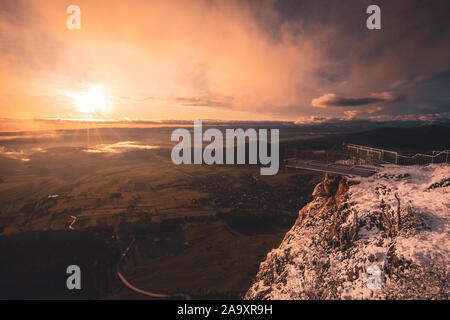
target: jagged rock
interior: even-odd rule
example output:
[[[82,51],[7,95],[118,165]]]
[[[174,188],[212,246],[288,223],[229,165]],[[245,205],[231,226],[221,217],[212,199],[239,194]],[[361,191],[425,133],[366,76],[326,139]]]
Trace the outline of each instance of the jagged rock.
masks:
[[[384,167],[376,177],[349,180],[338,176],[328,176],[314,188],[314,200],[300,210],[296,223],[286,235],[279,247],[271,251],[261,265],[253,284],[246,294],[244,299],[449,299],[449,252],[450,242],[449,229],[450,187],[446,182],[450,177],[450,165],[438,165],[402,167],[392,165]]]

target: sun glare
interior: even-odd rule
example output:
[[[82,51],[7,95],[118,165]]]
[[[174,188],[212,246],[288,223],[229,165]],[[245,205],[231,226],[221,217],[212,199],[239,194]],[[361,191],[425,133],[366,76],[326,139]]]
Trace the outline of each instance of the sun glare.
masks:
[[[81,114],[88,115],[96,113],[103,113],[106,111],[107,105],[105,90],[105,87],[101,85],[91,85],[87,90],[74,95],[74,105],[78,110]]]

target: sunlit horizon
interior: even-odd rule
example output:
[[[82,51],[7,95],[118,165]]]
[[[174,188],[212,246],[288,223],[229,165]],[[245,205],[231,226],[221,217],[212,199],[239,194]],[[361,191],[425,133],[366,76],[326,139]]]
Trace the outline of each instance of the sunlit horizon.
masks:
[[[149,120],[176,119],[189,120],[202,119],[274,121],[307,121],[311,119],[337,119],[381,121],[402,118],[409,119],[423,117],[450,118],[445,87],[450,68],[447,57],[441,52],[449,52],[448,29],[423,44],[423,40],[432,33],[431,24],[424,23],[418,31],[397,18],[405,11],[399,3],[384,4],[382,31],[367,30],[365,23],[365,4],[357,2],[351,11],[345,11],[336,1],[325,8],[311,1],[301,10],[289,9],[294,4],[268,1],[263,7],[237,1],[218,2],[205,0],[157,2],[129,1],[77,1],[82,16],[80,30],[70,30],[66,27],[67,3],[48,0],[24,2],[8,2],[0,13],[1,42],[0,63],[0,117],[17,119],[54,119]],[[404,21],[421,21],[421,12],[411,11]],[[418,56],[424,63],[411,66],[408,61],[413,61]],[[437,19],[430,6],[431,18]],[[399,36],[411,32],[411,37]],[[293,17],[285,12],[296,12]]]

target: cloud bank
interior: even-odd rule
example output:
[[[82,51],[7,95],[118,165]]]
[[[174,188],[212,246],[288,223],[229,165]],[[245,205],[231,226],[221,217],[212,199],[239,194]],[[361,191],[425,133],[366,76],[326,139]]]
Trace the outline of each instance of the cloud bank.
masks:
[[[81,31],[66,30],[66,2],[49,0],[1,0],[0,5],[0,117],[43,118],[64,118],[78,116],[69,96],[87,84],[100,84],[109,88],[112,102],[111,113],[105,116],[116,119],[181,119],[213,118],[218,119],[294,119],[302,116],[342,117],[344,110],[335,107],[356,107],[380,104],[386,114],[396,115],[427,112],[418,106],[434,105],[437,113],[448,112],[450,93],[443,89],[449,80],[445,72],[450,69],[450,23],[447,15],[450,5],[447,0],[422,1],[416,0],[378,1],[382,14],[382,29],[374,31],[365,27],[367,2],[358,0],[340,1],[277,1],[273,0],[251,1],[181,0],[160,1],[76,0],[82,11]],[[408,101],[386,93],[399,87]]]

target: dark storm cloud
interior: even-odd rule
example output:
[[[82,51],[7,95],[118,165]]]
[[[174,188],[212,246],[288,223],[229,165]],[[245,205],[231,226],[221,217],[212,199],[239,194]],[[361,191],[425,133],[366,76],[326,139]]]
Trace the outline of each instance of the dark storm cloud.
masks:
[[[380,104],[400,102],[404,101],[405,97],[401,94],[389,92],[380,93],[372,94],[368,97],[356,98],[347,98],[338,96],[335,94],[326,94],[318,98],[312,100],[312,106],[317,107],[323,108],[330,107],[347,107],[362,106],[374,104]]]
[[[326,56],[326,67],[318,74],[322,81],[323,90],[315,96],[316,106],[327,107],[354,107],[377,104],[389,105],[383,108],[386,115],[424,113],[423,105],[427,105],[441,112],[449,112],[450,90],[445,90],[450,78],[450,21],[447,16],[450,11],[450,1],[376,1],[381,9],[382,30],[370,31],[365,28],[365,8],[372,2],[364,1],[319,1],[295,1],[277,2],[285,20],[292,22],[301,18],[303,30],[309,30],[308,26],[314,25],[318,28],[335,27],[334,33],[322,43]],[[385,92],[400,87],[404,95],[398,95],[390,97],[382,97],[366,94],[372,92]],[[406,104],[404,96],[409,96]],[[334,91],[334,95],[327,94]]]
[[[435,75],[429,79],[427,80],[430,82],[439,82],[443,81],[448,82],[450,81],[450,69],[447,69]]]

